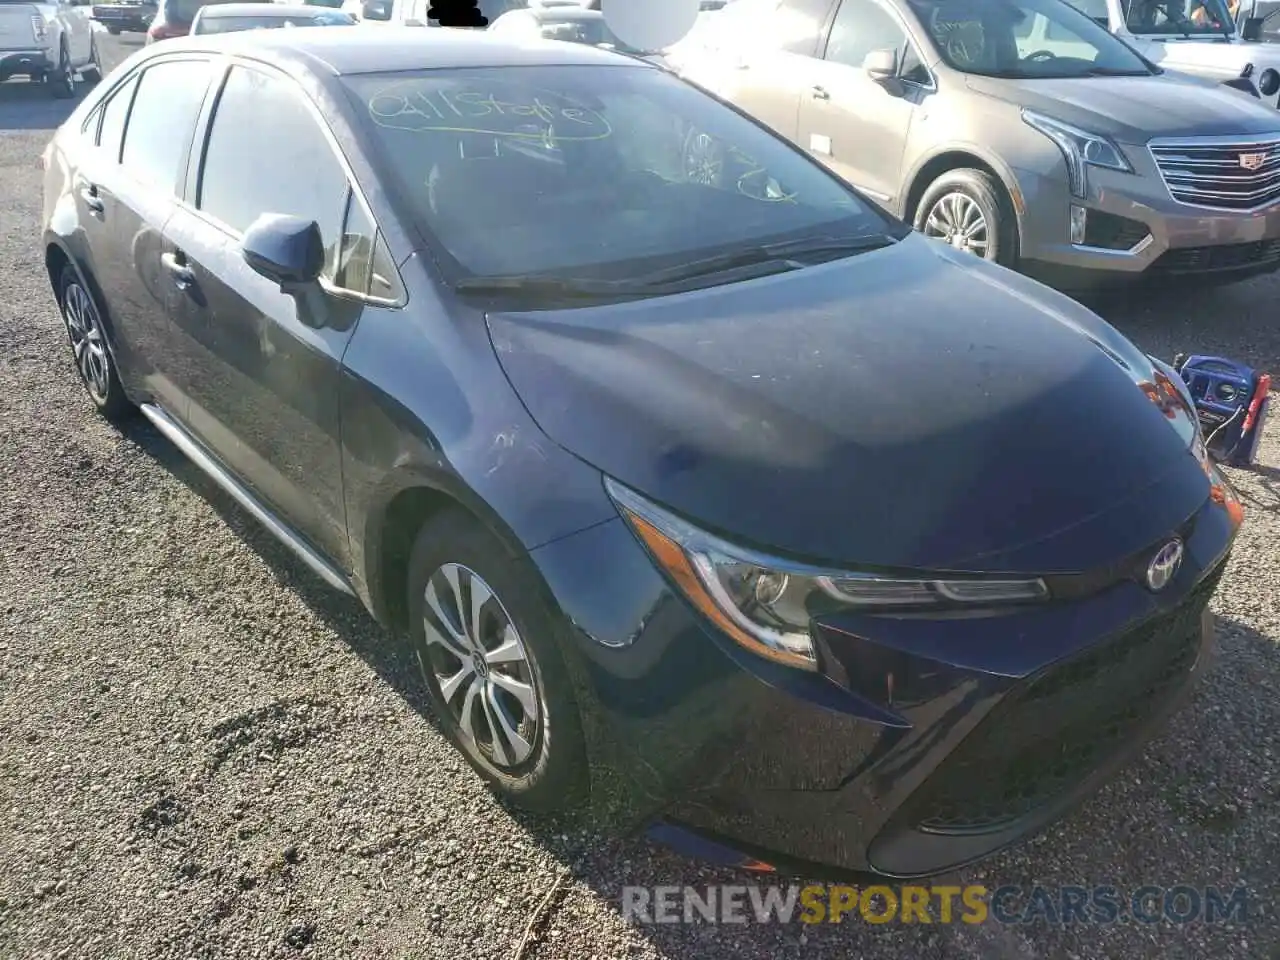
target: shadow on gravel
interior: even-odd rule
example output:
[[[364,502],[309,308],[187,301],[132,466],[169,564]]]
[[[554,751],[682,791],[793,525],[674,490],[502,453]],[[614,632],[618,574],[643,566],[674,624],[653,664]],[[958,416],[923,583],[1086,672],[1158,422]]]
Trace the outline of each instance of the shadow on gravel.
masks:
[[[7,132],[26,132],[52,130],[58,127],[68,118],[85,94],[95,85],[91,82],[83,81],[77,84],[77,97],[55,100],[43,84],[21,80],[10,80],[0,84],[0,134]]]

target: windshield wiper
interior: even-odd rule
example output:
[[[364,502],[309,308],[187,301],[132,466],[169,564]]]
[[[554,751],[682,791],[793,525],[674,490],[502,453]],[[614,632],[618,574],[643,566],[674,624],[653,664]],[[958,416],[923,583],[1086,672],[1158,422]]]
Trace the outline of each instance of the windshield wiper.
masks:
[[[802,258],[823,257],[830,259],[891,245],[896,239],[886,234],[872,234],[847,238],[821,237],[752,246],[636,276],[618,280],[550,276],[543,274],[517,274],[469,277],[458,280],[453,287],[458,293],[515,294],[562,299],[596,300],[609,298],[650,296],[664,288],[735,269],[756,266],[768,266],[779,272],[803,268]]]
[[[829,259],[889,246],[898,241],[889,235],[880,233],[845,238],[826,236],[750,246],[635,277],[630,282],[646,285],[661,286],[699,278],[740,268],[755,266],[776,265],[779,271],[799,269],[806,265],[804,259],[818,257]]]
[[[549,297],[557,299],[585,299],[589,300],[644,295],[651,292],[632,283],[584,278],[560,277],[531,274],[502,275],[469,277],[458,280],[454,285],[454,291],[462,293],[501,294],[506,293]]]
[[[1096,66],[1090,68],[1086,71],[1086,75],[1090,76],[1107,77],[1125,77],[1148,76],[1147,72],[1127,69]]]

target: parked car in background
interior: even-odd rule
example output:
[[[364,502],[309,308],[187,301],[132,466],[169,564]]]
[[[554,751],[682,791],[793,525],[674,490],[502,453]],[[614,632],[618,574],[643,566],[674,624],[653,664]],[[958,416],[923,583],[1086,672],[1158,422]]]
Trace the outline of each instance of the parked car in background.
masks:
[[[1067,0],[1157,65],[1222,82],[1246,78],[1273,107],[1280,88],[1280,50],[1246,40],[1225,0]],[[1263,21],[1259,20],[1247,31],[1252,40],[1260,39]],[[1241,16],[1241,23],[1248,24],[1248,18]]]
[[[1129,279],[1201,275],[1201,280],[1230,279],[1280,269],[1280,115],[1257,100],[1205,80],[1161,71],[1090,18],[1061,0],[736,0],[666,53],[668,66],[761,119],[928,237],[1072,288]],[[741,161],[713,137],[691,138],[686,163],[710,180],[728,176]]]
[[[587,8],[577,3],[570,2],[510,11],[500,16],[490,24],[488,30],[508,40],[525,41],[540,39],[551,39],[603,47],[630,55],[641,56],[657,61],[661,59],[660,51],[641,50],[628,45],[613,33],[600,10]]]
[[[375,25],[438,26],[436,21],[428,17],[428,12],[435,0],[345,0],[341,8],[362,22]],[[479,0],[478,7],[481,14],[490,24],[508,10],[525,7],[525,0]]]
[[[357,24],[355,19],[341,10],[320,8],[303,4],[259,3],[231,3],[207,5],[197,12],[190,30],[192,36],[248,30],[318,26],[348,26]]]
[[[255,2],[255,0],[159,0],[159,9],[147,32],[147,44],[162,40],[173,39],[186,36],[189,32],[196,15],[203,7],[227,3]],[[269,4],[273,0],[257,0],[262,4]]]
[[[102,24],[110,34],[117,35],[123,32],[145,33],[154,19],[158,11],[158,0],[115,0],[115,2],[95,4],[92,8],[92,19]]]
[[[74,96],[77,73],[85,71],[101,76],[101,68],[89,14],[88,0],[45,2],[17,2],[13,0],[0,0],[0,83],[14,76],[25,76],[36,82],[44,83],[53,96],[62,98]]]
[[[655,65],[582,44],[506,42],[485,31],[256,30],[175,42],[137,54],[76,109],[46,150],[42,249],[79,378],[104,416],[143,415],[332,587],[360,598],[419,667],[439,725],[494,791],[525,807],[563,810],[590,798],[603,813],[668,822],[667,838],[705,836],[762,864],[806,873],[871,870],[901,878],[939,873],[994,852],[1062,815],[1150,735],[1208,664],[1213,632],[1209,605],[1241,521],[1241,505],[1206,454],[1186,385],[1085,307],[1023,276],[925,239],[764,127]],[[687,177],[684,149],[695,131],[751,162],[733,181]]]

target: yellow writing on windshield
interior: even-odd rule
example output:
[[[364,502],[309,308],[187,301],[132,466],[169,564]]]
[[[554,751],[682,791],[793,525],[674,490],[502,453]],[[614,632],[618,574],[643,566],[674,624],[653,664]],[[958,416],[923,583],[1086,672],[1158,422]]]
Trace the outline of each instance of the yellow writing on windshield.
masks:
[[[414,132],[438,132],[471,133],[551,141],[601,140],[611,136],[613,129],[604,115],[547,91],[502,94],[490,88],[471,89],[454,87],[445,88],[428,81],[400,81],[378,91],[368,101],[369,116],[380,126]]]

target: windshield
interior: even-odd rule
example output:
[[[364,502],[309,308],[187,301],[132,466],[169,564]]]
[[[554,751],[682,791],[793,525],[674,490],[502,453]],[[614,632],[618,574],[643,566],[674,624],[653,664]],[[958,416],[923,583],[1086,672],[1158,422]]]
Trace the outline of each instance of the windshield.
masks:
[[[344,12],[318,10],[315,14],[275,16],[219,16],[202,18],[199,33],[221,33],[247,30],[292,27],[338,25],[350,25],[356,22]]]
[[[376,145],[374,153],[414,220],[447,254],[453,279],[538,274],[621,280],[762,243],[820,237],[828,241],[907,232],[790,145],[691,86],[655,68],[619,66],[534,66],[460,70],[446,69],[345,77],[346,85]]]
[[[191,23],[197,13],[202,7],[222,4],[232,2],[245,2],[245,0],[169,0],[166,4],[166,18],[172,22]],[[269,3],[273,0],[260,0],[264,3]]]
[[[1125,11],[1127,29],[1134,34],[1155,35],[1206,36],[1234,32],[1234,22],[1239,10],[1239,1],[1225,4],[1223,0],[1124,0],[1123,6]]]
[[[1115,38],[1099,23],[1062,0],[907,0],[947,65],[964,73],[1015,79],[1039,79],[1096,76],[1147,76],[1154,70],[1125,43]]]

